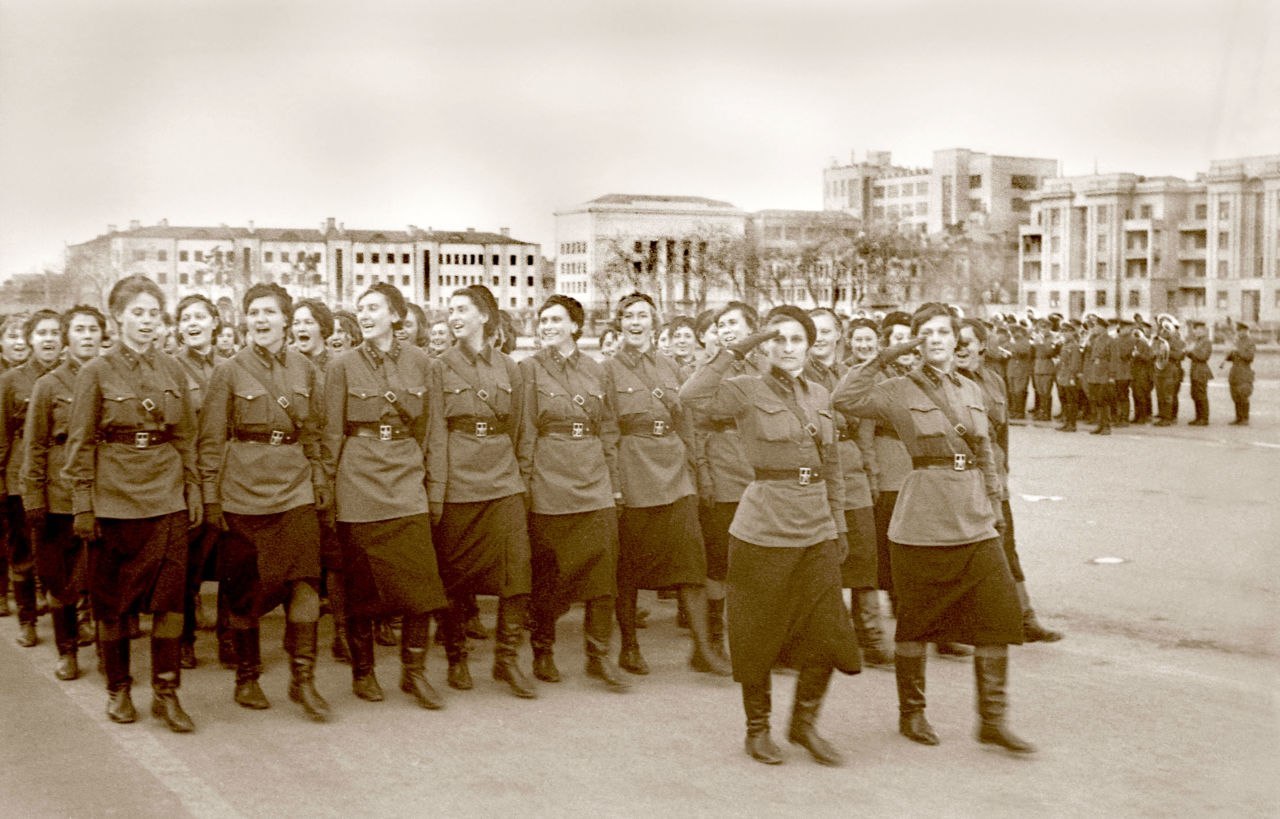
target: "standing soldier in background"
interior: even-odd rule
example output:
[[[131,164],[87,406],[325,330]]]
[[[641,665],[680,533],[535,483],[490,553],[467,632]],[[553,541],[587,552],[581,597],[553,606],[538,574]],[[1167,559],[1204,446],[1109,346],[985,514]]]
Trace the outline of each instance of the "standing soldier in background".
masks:
[[[1212,378],[1212,371],[1208,363],[1212,353],[1212,346],[1205,323],[1198,319],[1193,319],[1188,322],[1188,326],[1192,333],[1192,342],[1186,354],[1192,363],[1190,373],[1190,393],[1195,409],[1195,418],[1187,425],[1198,426],[1209,426],[1209,416],[1208,383]]]
[[[1185,346],[1178,332],[1178,322],[1171,316],[1163,314],[1157,318],[1158,328],[1157,336],[1153,341],[1153,366],[1159,418],[1153,425],[1163,427],[1172,425],[1176,420],[1178,412],[1178,394],[1183,374],[1181,361],[1184,354]]]
[[[1098,426],[1090,434],[1111,435],[1111,413],[1114,406],[1113,393],[1114,376],[1112,367],[1113,347],[1112,340],[1107,331],[1106,323],[1100,318],[1094,325],[1084,351],[1083,376]]]
[[[1006,372],[1010,412],[1010,419],[1025,420],[1028,383],[1031,377],[1033,368],[1033,351],[1031,342],[1026,328],[1020,324],[1015,324],[1010,328],[1012,336],[1008,348],[1012,354],[1007,363]]]
[[[1112,376],[1114,380],[1114,422],[1117,427],[1128,427],[1131,416],[1131,409],[1129,393],[1132,379],[1132,364],[1136,341],[1134,323],[1126,319],[1118,319],[1118,333],[1111,337],[1114,348],[1112,356]]]
[[[1249,422],[1250,400],[1253,389],[1254,376],[1252,366],[1255,355],[1255,345],[1249,333],[1249,325],[1238,321],[1235,325],[1234,342],[1234,349],[1228,354],[1224,364],[1230,361],[1231,367],[1228,375],[1230,392],[1235,408],[1236,419],[1230,425],[1247,426]]]
[[[1031,337],[1031,345],[1033,356],[1033,384],[1036,397],[1034,420],[1051,421],[1053,417],[1053,388],[1056,365],[1054,359],[1059,354],[1060,346],[1052,337],[1048,321],[1042,319],[1037,321],[1035,330]]]
[[[1133,424],[1149,424],[1152,419],[1152,391],[1154,383],[1153,357],[1154,353],[1151,336],[1151,327],[1135,314],[1134,343],[1131,370],[1132,375],[1131,390],[1133,395],[1134,413]]]
[[[1080,407],[1081,381],[1083,366],[1083,357],[1076,325],[1069,322],[1062,327],[1062,341],[1055,376],[1060,401],[1062,405],[1062,415],[1063,423],[1057,428],[1061,431],[1072,432],[1077,431],[1077,421]]]

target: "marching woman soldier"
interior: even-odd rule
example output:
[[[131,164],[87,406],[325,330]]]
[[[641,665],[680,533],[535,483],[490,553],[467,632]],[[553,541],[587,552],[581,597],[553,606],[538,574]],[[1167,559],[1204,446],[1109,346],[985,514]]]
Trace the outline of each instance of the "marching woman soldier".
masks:
[[[20,475],[24,454],[24,427],[30,398],[36,381],[55,366],[62,348],[61,317],[54,311],[41,309],[35,312],[24,323],[24,336],[32,351],[28,359],[0,376],[0,498],[4,498],[4,525],[7,531],[8,562],[19,619],[18,646],[31,647],[38,643],[36,628],[37,616],[36,569],[29,529],[23,506],[23,489]]]
[[[215,365],[221,360],[214,351],[213,343],[221,324],[216,306],[205,296],[191,293],[180,301],[177,310],[177,329],[181,348],[175,357],[187,373],[188,391],[198,427],[208,383]],[[186,585],[184,592],[184,624],[181,648],[182,668],[196,668],[195,641],[200,588],[206,574],[206,564],[212,560],[220,532],[206,523],[189,531],[189,546]],[[217,630],[220,660],[232,668],[236,662],[231,634],[226,625],[225,592],[219,587]]]
[[[30,356],[30,350],[24,335],[24,324],[26,317],[23,313],[6,316],[0,324],[0,375],[24,362]],[[8,558],[8,542],[6,522],[0,514],[0,617],[10,616],[12,612],[9,602],[10,576]]]
[[[188,528],[201,524],[203,513],[196,464],[194,412],[189,401],[185,373],[176,361],[154,349],[162,330],[163,293],[153,281],[139,274],[120,279],[110,290],[108,306],[121,332],[110,352],[84,364],[77,378],[68,431],[67,462],[62,475],[72,485],[73,532],[89,544],[89,584],[109,695],[107,715],[113,722],[130,723],[137,718],[130,694],[128,615],[151,612],[152,713],[175,732],[191,732],[195,727],[178,700],[181,672],[179,661]]]
[[[314,721],[327,720],[330,708],[314,687],[320,576],[318,512],[326,512],[332,499],[321,465],[318,436],[320,396],[312,363],[285,345],[285,329],[291,321],[292,300],[277,284],[254,284],[245,294],[242,305],[247,326],[246,345],[216,368],[209,383],[201,424],[198,458],[207,526],[225,532],[219,549],[217,575],[224,594],[237,657],[234,699],[242,707],[258,710],[271,706],[258,683],[262,668],[258,618],[282,603],[286,609],[285,648],[290,657],[291,679],[288,696]]]
[[[374,673],[373,618],[402,614],[400,689],[413,697],[419,706],[433,710],[443,707],[443,701],[424,675],[431,613],[447,606],[432,543],[426,483],[426,395],[431,361],[426,352],[394,338],[408,310],[402,294],[391,284],[376,283],[357,300],[357,313],[363,341],[356,349],[340,354],[331,363],[325,377],[323,459],[335,493],[337,530],[343,553],[348,639],[355,695],[367,701],[382,701],[383,693]]]
[[[618,468],[623,499],[618,525],[619,541],[617,616],[622,638],[619,666],[635,675],[649,674],[649,666],[641,654],[637,634],[637,589],[675,589],[688,619],[694,647],[688,664],[696,671],[728,676],[732,671],[724,658],[709,645],[707,629],[706,558],[697,518],[698,508],[694,477],[692,428],[678,395],[681,382],[679,366],[654,348],[653,339],[657,325],[655,305],[649,296],[635,292],[619,301],[616,319],[623,339],[617,352],[604,365],[620,428]]]
[[[841,466],[844,495],[842,506],[849,552],[841,567],[842,585],[850,590],[850,613],[865,665],[886,668],[893,665],[892,651],[886,646],[881,621],[879,593],[877,586],[876,530],[870,476],[874,462],[875,422],[864,419],[851,422],[838,414],[834,419]],[[808,313],[816,328],[816,342],[810,350],[804,375],[832,392],[846,369],[839,359],[836,341],[840,338],[840,319],[828,308],[816,308]],[[870,336],[873,350],[876,336],[874,323],[863,319],[857,329]]]
[[[981,387],[953,372],[960,322],[941,304],[931,303],[917,310],[911,321],[914,340],[887,348],[875,360],[852,371],[837,390],[833,406],[848,417],[871,418],[892,424],[911,456],[913,468],[902,487],[889,528],[894,584],[898,600],[896,670],[900,712],[899,731],[909,739],[927,745],[938,745],[938,737],[925,717],[925,646],[929,641],[974,644],[980,742],[996,744],[1016,753],[1029,753],[1035,748],[1014,735],[1005,724],[1008,645],[1022,643],[1022,612],[998,531],[1002,526],[999,477],[995,467]],[[881,370],[906,351],[922,346],[924,365],[906,375],[880,380]]]
[[[541,349],[519,363],[524,390],[521,429],[518,439],[518,460],[531,496],[530,533],[533,572],[532,631],[535,676],[546,683],[562,680],[553,658],[556,621],[575,601],[585,601],[584,632],[587,673],[619,692],[629,686],[610,657],[618,550],[617,509],[622,500],[616,461],[619,431],[603,367],[577,349],[585,317],[581,303],[570,297],[553,293],[538,310]]]
[[[467,661],[466,611],[477,594],[493,594],[500,597],[492,678],[506,683],[517,697],[536,698],[536,687],[517,665],[531,590],[531,557],[525,505],[525,489],[515,452],[524,395],[516,363],[492,347],[501,320],[496,301],[486,286],[472,284],[453,293],[448,310],[450,329],[457,342],[443,352],[430,374],[429,395],[428,493],[434,526],[433,536],[442,579],[451,606],[441,621],[449,664],[448,685],[461,691],[473,688]]]
[[[843,486],[828,391],[802,374],[816,334],[812,320],[799,308],[785,304],[769,311],[763,331],[736,340],[693,376],[681,390],[681,398],[708,417],[734,417],[754,478],[743,494],[731,524],[728,584],[729,637],[734,679],[741,683],[747,722],[745,752],[764,764],[780,764],[784,759],[769,734],[771,669],[783,657],[799,669],[788,738],[806,749],[822,765],[841,765],[841,754],[816,732],[816,720],[834,668],[851,675],[862,670],[855,636],[842,596],[840,565],[844,558]],[[746,373],[727,377],[734,364],[763,342],[769,369],[762,377]]]
[[[86,585],[86,545],[74,534],[70,487],[61,474],[65,462],[67,435],[75,379],[83,364],[96,358],[107,322],[96,308],[77,304],[63,316],[61,324],[62,337],[68,351],[65,361],[35,383],[26,416],[24,436],[26,447],[22,470],[23,502],[32,537],[37,573],[50,598],[49,604],[59,658],[55,674],[59,680],[72,680],[79,677],[77,604]]]

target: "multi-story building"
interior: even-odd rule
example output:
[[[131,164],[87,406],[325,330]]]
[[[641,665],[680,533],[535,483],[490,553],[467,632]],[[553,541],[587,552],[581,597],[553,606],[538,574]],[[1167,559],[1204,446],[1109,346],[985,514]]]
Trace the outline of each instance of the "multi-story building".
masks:
[[[860,221],[844,212],[770,209],[752,213],[746,221],[746,269],[749,295],[763,304],[789,303],[804,307],[828,306],[850,312],[856,307],[859,291],[855,285],[856,272],[848,241],[859,231]]]
[[[453,291],[473,283],[489,286],[502,309],[525,310],[535,307],[540,297],[540,245],[512,238],[505,227],[496,232],[422,230],[412,224],[405,230],[350,230],[330,217],[317,228],[258,228],[251,222],[245,227],[171,227],[165,219],[150,227],[133,221],[125,231],[110,225],[105,235],[67,248],[67,273],[97,289],[93,295],[102,300],[111,283],[127,274],[142,273],[152,277],[174,301],[192,290],[234,303],[249,284],[267,281],[279,283],[297,297],[317,297],[331,304],[350,306],[363,289],[379,281],[394,284],[411,300],[429,309],[443,309]]]
[[[609,194],[555,213],[557,246],[556,291],[576,298],[596,316],[606,315],[617,298],[637,288],[651,293],[665,313],[694,312],[703,305],[720,303],[742,295],[740,242],[744,234],[746,215],[728,202],[699,197],[620,194]]]
[[[959,148],[934,151],[932,167],[916,168],[893,165],[890,151],[868,151],[862,163],[852,156],[848,165],[833,164],[823,171],[823,209],[843,211],[868,223],[878,222],[896,225],[932,235],[974,223],[989,231],[1012,230],[1027,219],[1029,194],[1038,189],[1045,178],[1058,175],[1058,161],[1050,159],[993,155]]]
[[[1215,161],[1193,181],[1122,173],[1051,179],[1031,199],[1031,223],[1020,228],[1019,255],[1019,293],[1021,304],[1046,312],[1056,311],[1075,318],[1091,311],[1104,316],[1165,313],[1214,321],[1236,319],[1273,328],[1280,323],[1280,154]]]

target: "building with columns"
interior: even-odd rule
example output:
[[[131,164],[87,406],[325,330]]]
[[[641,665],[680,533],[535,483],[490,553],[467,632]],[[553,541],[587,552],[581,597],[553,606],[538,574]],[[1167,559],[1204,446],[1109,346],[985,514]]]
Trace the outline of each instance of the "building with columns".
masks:
[[[89,241],[67,246],[66,273],[95,287],[103,300],[111,283],[128,274],[141,273],[155,279],[173,304],[185,293],[198,292],[234,303],[251,283],[271,281],[286,287],[295,298],[316,297],[332,305],[351,306],[362,290],[379,281],[394,284],[411,300],[431,310],[444,309],[452,292],[470,284],[484,284],[492,290],[502,309],[525,310],[534,308],[542,296],[540,284],[541,245],[512,238],[505,227],[494,233],[471,229],[442,231],[410,225],[404,230],[348,229],[331,217],[315,228],[262,228],[250,222],[245,226],[170,226],[166,219],[147,227],[134,220],[124,231],[111,224],[105,233]]]
[[[664,314],[696,312],[700,305],[715,305],[741,296],[740,259],[734,248],[740,248],[747,215],[728,202],[700,197],[623,194],[609,194],[555,213],[557,250],[555,277],[555,291],[578,299],[594,316],[606,316],[619,297],[634,290],[643,290],[654,296]]]
[[[1273,329],[1280,325],[1280,154],[1211,161],[1208,171],[1191,181],[1173,177],[1148,177],[1127,173],[1051,178],[1031,199],[1031,222],[1019,230],[1019,302],[1042,312],[1059,312],[1075,318],[1091,311],[1106,316],[1169,312],[1184,319],[1194,317],[1208,321],[1239,320]]]

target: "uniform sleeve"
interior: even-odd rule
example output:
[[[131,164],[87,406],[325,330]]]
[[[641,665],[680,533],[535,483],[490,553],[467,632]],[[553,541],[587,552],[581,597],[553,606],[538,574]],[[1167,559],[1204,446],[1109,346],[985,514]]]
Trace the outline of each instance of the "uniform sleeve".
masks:
[[[844,473],[838,444],[834,442],[824,445],[824,461],[823,466],[827,497],[833,520],[838,533],[847,533],[847,521],[844,514],[844,508],[845,490],[843,477]]]
[[[602,406],[603,414],[601,419],[599,433],[613,494],[618,495],[622,489],[617,460],[620,437],[619,423],[614,402],[615,390],[612,375],[607,367],[600,366],[600,379],[603,393]]]
[[[857,419],[855,442],[861,454],[864,471],[867,475],[871,491],[873,495],[879,492],[879,466],[874,445],[875,427],[875,420],[865,419]]]
[[[307,377],[310,385],[308,406],[299,434],[299,439],[305,455],[311,467],[313,492],[318,491],[328,483],[323,468],[321,438],[323,433],[324,411],[324,397],[322,393],[322,379],[317,366],[303,356],[307,369]]]
[[[343,358],[332,358],[324,376],[324,425],[321,440],[321,459],[326,480],[333,484],[335,480],[337,464],[344,441],[345,405],[347,390],[347,381]]]
[[[51,406],[52,388],[49,381],[43,378],[34,385],[27,412],[23,437],[25,443],[21,474],[23,505],[26,510],[47,508],[47,498],[46,489],[48,481],[49,419]]]
[[[864,364],[853,368],[842,378],[835,390],[832,401],[834,409],[846,417],[851,424],[858,419],[866,419],[890,421],[887,411],[888,399],[884,391],[878,388],[878,375],[882,371],[877,359],[872,359]]]
[[[95,468],[96,440],[101,410],[102,395],[96,362],[90,362],[81,368],[76,380],[68,427],[67,459],[63,469],[63,477],[71,487],[73,514],[93,511],[93,490],[95,478]]]
[[[440,504],[444,502],[448,477],[448,451],[449,435],[443,397],[443,367],[439,359],[434,359],[428,367],[426,404],[427,410],[426,476],[428,500],[430,504]]]
[[[14,451],[13,443],[16,431],[12,426],[13,408],[11,380],[7,372],[5,377],[0,378],[0,498],[7,497],[8,491],[5,467]]]
[[[536,374],[533,369],[535,359],[527,358],[519,362],[518,369],[521,375],[521,390],[523,397],[521,404],[521,416],[518,422],[520,427],[516,443],[516,451],[519,468],[527,492],[531,486],[533,463],[533,455],[537,437],[536,417],[537,411]]]
[[[174,443],[182,459],[184,483],[188,488],[200,489],[200,480],[197,468],[197,444],[199,432],[190,393],[186,387],[187,377],[183,368],[175,359],[166,358],[163,365],[174,384],[181,401],[181,415],[173,431]]]
[[[680,397],[698,417],[736,417],[746,408],[746,402],[741,390],[727,383],[725,377],[735,361],[734,355],[726,350],[720,350],[713,359],[694,373],[680,390]]]
[[[197,453],[197,466],[205,503],[220,503],[219,484],[227,440],[227,429],[232,410],[231,368],[234,364],[229,360],[217,365],[208,381],[201,417]]]

